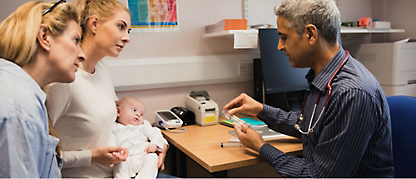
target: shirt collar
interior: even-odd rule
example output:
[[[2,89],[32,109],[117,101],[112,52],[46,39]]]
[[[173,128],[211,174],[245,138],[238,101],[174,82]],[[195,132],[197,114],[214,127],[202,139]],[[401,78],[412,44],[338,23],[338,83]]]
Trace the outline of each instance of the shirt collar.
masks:
[[[345,51],[341,46],[340,49],[337,53],[331,60],[316,77],[313,69],[310,69],[306,76],[304,77],[308,80],[309,86],[313,85],[314,86],[322,92],[325,92],[325,89],[328,82],[332,76],[336,71],[338,68],[342,63],[346,55]]]

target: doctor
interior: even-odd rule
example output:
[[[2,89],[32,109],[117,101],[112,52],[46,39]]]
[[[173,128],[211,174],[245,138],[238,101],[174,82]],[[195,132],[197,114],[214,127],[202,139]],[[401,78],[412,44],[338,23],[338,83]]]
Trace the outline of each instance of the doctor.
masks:
[[[299,158],[286,154],[264,141],[258,133],[244,125],[240,128],[234,127],[243,145],[256,151],[283,177],[312,177],[316,178],[327,177],[393,177],[393,162],[391,136],[391,129],[389,109],[383,92],[377,80],[362,64],[349,55],[337,42],[337,37],[340,30],[340,13],[333,0],[286,0],[280,5],[275,8],[277,19],[278,32],[280,37],[277,49],[285,51],[292,67],[299,68],[311,68],[305,77],[310,85],[304,100],[301,113],[289,112],[263,104],[258,103],[246,94],[242,94],[227,104],[223,109],[230,109],[229,114],[244,112],[257,117],[264,121],[272,129],[302,139],[303,145],[303,158]]]

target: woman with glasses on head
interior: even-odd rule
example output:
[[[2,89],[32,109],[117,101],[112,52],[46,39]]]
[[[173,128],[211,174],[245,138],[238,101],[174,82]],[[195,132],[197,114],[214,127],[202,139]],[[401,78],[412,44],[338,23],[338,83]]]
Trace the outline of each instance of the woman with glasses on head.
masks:
[[[76,0],[75,3],[79,9],[82,32],[82,37],[81,46],[88,58],[81,63],[77,73],[75,82],[71,84],[57,84],[51,85],[47,105],[51,120],[58,137],[61,141],[63,164],[62,177],[88,177],[101,178],[113,176],[112,165],[126,160],[128,153],[127,149],[115,146],[115,142],[111,144],[112,132],[113,126],[117,117],[117,112],[115,102],[117,99],[111,79],[106,66],[101,60],[106,56],[113,57],[117,57],[127,43],[130,41],[129,36],[131,25],[129,12],[127,8],[117,0]],[[159,166],[163,167],[164,157],[167,149],[159,155]],[[122,157],[116,157],[113,153],[123,151]]]
[[[45,106],[46,95],[41,88],[53,82],[69,83],[74,81],[79,62],[84,60],[85,56],[80,46],[81,33],[78,23],[78,15],[73,5],[59,1],[58,3],[34,2],[25,3],[0,24],[0,145],[0,178],[23,178],[42,178],[51,177],[56,178],[61,176],[55,151],[59,139],[49,135],[48,124],[48,118]]]

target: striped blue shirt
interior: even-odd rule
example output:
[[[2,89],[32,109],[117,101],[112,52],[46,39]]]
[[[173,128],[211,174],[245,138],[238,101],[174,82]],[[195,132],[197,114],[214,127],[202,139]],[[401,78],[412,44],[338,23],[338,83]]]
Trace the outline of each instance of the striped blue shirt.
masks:
[[[321,118],[310,135],[303,135],[293,127],[297,120],[298,113],[285,111],[265,105],[263,110],[258,116],[272,129],[302,139],[303,145],[303,158],[295,157],[284,153],[267,143],[260,148],[260,156],[273,166],[278,173],[285,177],[390,177],[394,177],[390,117],[388,105],[380,85],[373,75],[359,62],[350,56],[346,63],[335,77],[332,83],[332,93]],[[315,77],[312,68],[306,76],[309,85],[304,110],[304,119],[300,126],[303,131],[307,131],[317,96],[321,94],[312,123],[315,123],[323,107],[328,91],[326,86],[331,77],[339,67],[346,56],[346,52],[341,48],[338,52],[322,71]]]

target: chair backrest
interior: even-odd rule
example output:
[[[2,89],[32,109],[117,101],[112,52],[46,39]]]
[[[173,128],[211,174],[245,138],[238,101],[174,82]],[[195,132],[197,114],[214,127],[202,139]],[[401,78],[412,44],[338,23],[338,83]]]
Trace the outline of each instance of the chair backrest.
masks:
[[[388,96],[387,99],[389,106],[391,118],[392,132],[393,155],[394,159],[394,163],[395,177],[416,177],[416,134],[414,133],[416,128],[416,98],[408,96]]]

